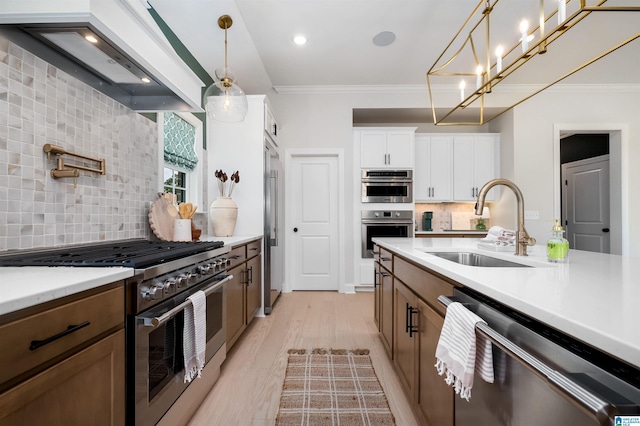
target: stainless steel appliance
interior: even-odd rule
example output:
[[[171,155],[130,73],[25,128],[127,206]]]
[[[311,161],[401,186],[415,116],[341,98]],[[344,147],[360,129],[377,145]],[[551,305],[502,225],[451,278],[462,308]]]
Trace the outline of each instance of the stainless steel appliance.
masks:
[[[10,256],[0,256],[0,266],[56,266],[101,267],[118,266],[134,268],[136,274],[126,281],[126,340],[126,376],[127,424],[152,425],[157,423],[186,389],[190,383],[184,383],[182,341],[184,321],[184,310],[186,297],[201,289],[206,293],[206,362],[210,363],[214,359],[221,364],[226,355],[226,321],[224,283],[233,276],[225,275],[225,270],[232,265],[232,261],[224,256],[231,250],[220,242],[155,242],[144,240],[127,240],[122,241],[69,247],[15,254]]]
[[[413,203],[413,170],[377,170],[363,169],[361,178],[362,196],[362,203]]]
[[[264,314],[270,314],[274,303],[282,290],[284,271],[284,253],[280,237],[280,217],[278,213],[280,209],[280,200],[278,195],[280,191],[282,167],[277,150],[269,138],[265,136],[264,147],[264,221],[263,286]]]
[[[455,426],[471,425],[476,426],[516,425],[521,426],[556,425],[617,425],[616,415],[640,416],[640,370],[633,367],[478,293],[465,288],[455,290],[453,299],[441,295],[438,300],[447,306],[452,300],[460,302],[488,323],[476,325],[476,332],[486,335],[493,344],[495,382],[490,384],[475,376],[470,403],[456,398],[455,409]]]
[[[362,258],[373,258],[373,243],[371,239],[381,237],[413,237],[414,233],[414,226],[413,211],[410,210],[396,211],[363,210],[361,214],[361,231],[362,235],[361,250],[361,254]]]

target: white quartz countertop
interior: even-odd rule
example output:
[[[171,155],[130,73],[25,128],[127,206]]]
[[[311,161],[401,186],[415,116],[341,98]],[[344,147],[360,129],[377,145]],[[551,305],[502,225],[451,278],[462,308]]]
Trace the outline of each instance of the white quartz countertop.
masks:
[[[640,293],[640,259],[636,258],[573,250],[569,251],[569,262],[565,264],[556,264],[546,261],[546,247],[541,245],[529,248],[529,257],[516,256],[512,253],[495,252],[477,248],[477,240],[456,238],[373,238],[375,243],[534,318],[573,337],[640,368],[640,333],[639,329]],[[497,268],[465,266],[435,256],[427,251],[470,251],[529,265],[534,267]]]
[[[446,231],[415,231],[415,235],[450,235],[448,236],[458,235],[475,234],[483,236],[487,234],[487,231],[471,230],[448,230]]]
[[[5,314],[77,293],[131,277],[134,272],[132,268],[116,267],[99,268],[87,267],[0,267],[0,316]]]
[[[130,268],[116,267],[99,268],[85,267],[0,267],[0,316],[9,313],[104,285],[133,276],[134,270]],[[248,235],[244,236],[221,237],[209,236],[201,237],[200,241],[223,241],[225,246],[232,247],[246,243],[262,237],[262,235]]]
[[[235,247],[244,244],[262,237],[262,235],[245,235],[226,237],[219,237],[211,235],[204,235],[200,237],[200,241],[220,241],[224,242],[225,246]]]

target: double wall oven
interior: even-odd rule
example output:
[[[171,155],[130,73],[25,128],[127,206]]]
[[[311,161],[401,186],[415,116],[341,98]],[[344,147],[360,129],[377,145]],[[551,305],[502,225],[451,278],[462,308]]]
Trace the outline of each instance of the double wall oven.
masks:
[[[154,242],[146,240],[125,240],[112,242],[24,252],[0,257],[0,266],[26,266],[129,267],[134,269],[134,276],[126,281],[126,297],[123,301],[126,305],[126,408],[127,424],[143,425],[155,425],[180,397],[190,384],[184,382],[183,332],[184,326],[184,309],[190,303],[186,297],[201,289],[206,295],[206,368],[219,366],[226,357],[226,320],[224,283],[233,277],[224,273],[232,261],[225,256],[230,250],[220,242]]]

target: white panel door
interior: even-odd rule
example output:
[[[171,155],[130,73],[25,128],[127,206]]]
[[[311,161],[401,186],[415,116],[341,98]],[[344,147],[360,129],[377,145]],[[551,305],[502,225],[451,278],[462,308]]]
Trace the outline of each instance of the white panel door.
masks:
[[[338,157],[295,157],[292,164],[293,182],[292,218],[294,237],[293,250],[294,260],[291,264],[294,270],[292,290],[339,290],[338,261],[339,248],[338,243],[338,193]]]
[[[564,188],[566,195],[566,227],[570,248],[574,249],[605,253],[610,253],[610,234],[609,229],[610,215],[609,192],[609,155],[594,158],[566,164],[562,166],[563,177],[565,184]]]

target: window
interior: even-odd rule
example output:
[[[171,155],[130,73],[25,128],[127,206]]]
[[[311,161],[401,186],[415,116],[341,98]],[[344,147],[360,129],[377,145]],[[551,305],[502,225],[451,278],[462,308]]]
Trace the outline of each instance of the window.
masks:
[[[187,189],[186,180],[187,173],[171,167],[171,165],[165,165],[164,170],[164,176],[163,191],[166,193],[171,193],[176,194],[176,199],[177,203],[187,202]]]
[[[202,147],[203,131],[203,123],[190,113],[158,113],[158,123],[160,147],[159,154],[159,170],[163,171],[160,177],[159,189],[164,192],[176,194],[177,203],[188,202],[202,206],[203,195],[202,190],[203,151]]]

